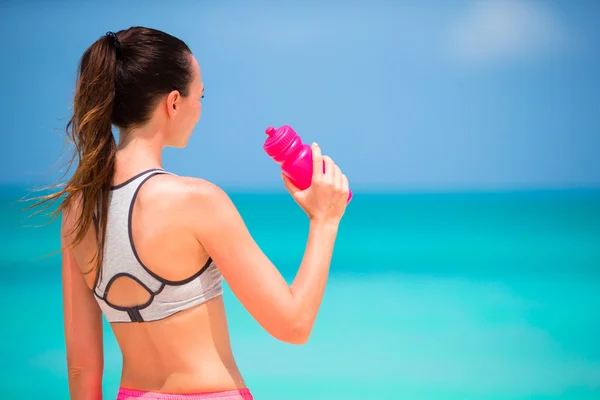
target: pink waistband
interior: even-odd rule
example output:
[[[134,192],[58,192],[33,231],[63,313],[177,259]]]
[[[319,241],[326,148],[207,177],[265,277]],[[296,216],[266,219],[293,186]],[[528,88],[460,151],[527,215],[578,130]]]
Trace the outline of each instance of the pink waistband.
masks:
[[[117,400],[143,399],[154,400],[209,400],[213,399],[226,400],[253,400],[253,397],[247,388],[237,390],[212,392],[193,394],[170,394],[154,392],[148,392],[124,388],[120,388],[118,393]]]

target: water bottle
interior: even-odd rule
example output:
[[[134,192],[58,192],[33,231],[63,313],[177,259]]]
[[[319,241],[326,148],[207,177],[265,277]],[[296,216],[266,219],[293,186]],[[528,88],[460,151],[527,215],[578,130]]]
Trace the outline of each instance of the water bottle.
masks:
[[[309,188],[312,182],[313,167],[311,146],[302,143],[301,139],[291,127],[286,124],[277,129],[269,127],[265,130],[268,137],[263,146],[264,151],[276,162],[280,165],[283,173],[295,186],[302,190]],[[348,204],[352,197],[352,191],[349,191],[349,195],[347,201]],[[323,170],[325,170],[325,164],[323,164]]]

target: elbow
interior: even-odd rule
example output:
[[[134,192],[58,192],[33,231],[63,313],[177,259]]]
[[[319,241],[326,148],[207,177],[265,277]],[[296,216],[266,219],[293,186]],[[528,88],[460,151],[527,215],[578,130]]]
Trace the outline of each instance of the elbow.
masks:
[[[285,342],[289,344],[298,345],[303,345],[307,343],[310,337],[311,329],[304,327],[294,327],[287,336]]]
[[[68,366],[68,377],[69,381],[73,382],[77,382],[81,380],[81,379],[84,374],[84,369],[79,367]]]
[[[102,378],[103,364],[102,362],[94,361],[94,359],[80,359],[82,358],[75,359],[71,356],[67,354],[67,370],[69,379],[75,381],[79,381]]]
[[[310,337],[312,329],[312,325],[304,322],[300,320],[296,320],[285,324],[285,329],[280,329],[277,335],[272,335],[277,339],[286,343],[296,345],[303,345],[307,343]]]
[[[71,398],[75,399],[96,399],[101,398],[102,388],[102,370],[97,367],[90,367],[83,365],[71,365],[73,364],[67,366],[69,387],[71,394]]]
[[[68,378],[70,382],[77,385],[82,384],[88,385],[98,383],[102,378],[102,373],[95,368],[84,367],[80,366],[68,366]]]
[[[261,324],[272,337],[285,343],[296,345],[303,345],[307,343],[311,335],[316,315],[309,312],[296,301],[287,307],[281,307],[270,313],[269,317]]]

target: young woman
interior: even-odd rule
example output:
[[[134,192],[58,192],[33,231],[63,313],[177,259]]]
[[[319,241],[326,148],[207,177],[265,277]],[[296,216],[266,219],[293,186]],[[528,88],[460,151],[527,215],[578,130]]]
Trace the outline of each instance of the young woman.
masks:
[[[339,223],[345,210],[348,193],[348,180],[329,157],[323,157],[317,145],[312,146],[314,164],[311,188],[301,191],[283,177],[285,186],[310,219],[310,231],[303,259],[291,287],[253,240],[231,200],[220,188],[202,179],[177,176],[162,169],[161,152],[165,146],[184,148],[200,116],[204,87],[198,63],[185,43],[167,33],[142,27],[135,27],[115,33],[110,32],[93,43],[81,57],[74,103],[74,115],[66,128],[76,148],[77,168],[62,190],[47,197],[42,203],[62,199],[57,211],[62,217],[64,319],[71,399],[100,399],[103,368],[102,313],[110,323],[124,358],[118,399],[144,398],[151,399],[252,399],[232,355],[221,289],[223,277],[239,300],[265,330],[278,339],[295,345],[307,342],[322,299]],[[118,144],[111,129],[113,125],[119,129]]]

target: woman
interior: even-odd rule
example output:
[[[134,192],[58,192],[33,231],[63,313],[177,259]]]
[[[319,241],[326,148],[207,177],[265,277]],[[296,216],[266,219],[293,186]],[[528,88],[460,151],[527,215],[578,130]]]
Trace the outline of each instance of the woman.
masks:
[[[279,340],[300,345],[308,340],[322,299],[339,222],[345,210],[349,182],[330,158],[322,156],[317,144],[312,147],[314,163],[312,186],[302,192],[283,177],[285,186],[310,219],[310,230],[304,257],[291,287],[253,240],[231,200],[220,188],[202,179],[175,176],[161,168],[161,150],[167,146],[184,148],[201,114],[204,87],[198,63],[184,42],[163,32],[138,26],[101,37],[84,52],[80,63],[72,119],[66,127],[76,147],[78,166],[64,188],[41,203],[64,198],[56,213],[62,213],[64,319],[71,399],[100,399],[103,367],[102,312],[110,323],[124,358],[119,398],[252,399],[232,355],[221,287],[223,277],[239,300],[265,330]],[[112,134],[111,124],[119,128],[118,144]]]

